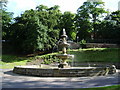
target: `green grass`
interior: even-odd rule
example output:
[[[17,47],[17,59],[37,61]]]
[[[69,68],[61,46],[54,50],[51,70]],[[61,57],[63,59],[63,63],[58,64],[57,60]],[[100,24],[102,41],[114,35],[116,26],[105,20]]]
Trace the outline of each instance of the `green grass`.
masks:
[[[7,69],[14,68],[14,66],[23,65],[25,65],[28,60],[28,58],[24,57],[20,57],[13,55],[2,55],[2,61],[0,61],[0,69]]]
[[[107,48],[89,48],[91,49],[86,49],[74,50],[70,50],[69,53],[75,55],[74,61],[75,59],[75,61],[84,62],[119,62],[120,60],[118,53],[120,53],[120,49],[116,48],[111,49]]]
[[[120,89],[120,85],[114,85],[112,86],[101,87],[91,88],[87,88],[75,89],[78,90],[119,90]]]
[[[120,62],[120,59],[118,53],[120,53],[120,49],[118,48],[89,48],[87,49],[82,49],[68,50],[67,51],[68,54],[72,54],[76,57],[74,57],[74,61],[81,62],[109,62],[113,63],[116,62]],[[59,61],[59,59],[53,56],[59,53],[52,53],[53,54],[48,54],[40,56],[36,56],[39,58],[45,59],[44,60],[44,64],[49,64],[53,62],[51,61]],[[73,60],[68,60],[66,61],[70,62]],[[60,53],[62,52],[58,52]]]
[[[54,62],[60,62],[60,58],[59,60],[55,55],[59,54],[56,52],[57,53],[52,53],[39,56],[35,56],[35,58],[40,58],[45,61],[42,62],[42,64],[50,64]]]
[[[68,54],[72,54],[75,55],[74,61],[75,59],[75,61],[84,62],[120,62],[120,57],[119,59],[118,53],[120,53],[120,49],[118,48],[111,48],[113,49],[109,48],[88,48],[90,49],[85,49],[69,50],[67,52]],[[20,65],[24,65],[27,63],[25,62],[31,61],[36,59],[34,58],[40,58],[44,60],[43,64],[49,64],[53,62],[59,62],[60,59],[56,58],[55,55],[59,53],[51,53],[49,54],[43,55],[30,58],[23,57],[19,57],[14,55],[2,55],[2,61],[0,61],[0,68],[4,69],[9,68],[13,68],[15,66]]]
[[[0,69],[10,69],[15,67],[13,66],[25,65],[27,61],[27,60],[23,61],[15,62],[11,63],[7,63],[0,61],[0,65],[3,65],[1,66],[0,67]]]

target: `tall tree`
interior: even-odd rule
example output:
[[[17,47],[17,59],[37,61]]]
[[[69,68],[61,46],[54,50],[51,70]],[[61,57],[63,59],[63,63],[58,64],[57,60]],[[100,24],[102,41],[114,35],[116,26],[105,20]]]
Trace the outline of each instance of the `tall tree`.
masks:
[[[102,39],[100,38],[109,40],[110,43],[120,43],[119,37],[120,35],[120,11],[119,10],[117,11],[112,12],[109,16],[106,16],[108,17],[104,19],[106,20],[104,20],[99,24],[97,34],[98,37],[96,38]]]
[[[82,32],[91,33],[89,32],[93,33],[93,37],[95,38],[97,27],[96,29],[97,24],[101,21],[100,19],[102,18],[104,13],[106,13],[106,12],[103,7],[104,6],[104,2],[97,2],[92,1],[88,2],[84,2],[82,6],[78,8],[76,17],[77,21],[76,20],[77,24],[78,22],[77,27],[82,29],[79,30],[87,30],[85,31],[79,31]],[[85,35],[84,37],[86,37]]]
[[[57,5],[54,6],[49,8],[46,6],[42,6],[44,5],[40,6],[42,5],[38,6],[40,8],[37,8],[38,12],[37,13],[39,17],[39,19],[42,23],[44,25],[48,27],[48,33],[49,37],[50,41],[49,39],[49,44],[52,44],[48,46],[51,46],[51,48],[54,46],[57,41],[59,37],[59,30],[60,32],[59,26],[60,18],[62,14],[60,10],[59,11],[59,6]],[[38,9],[41,8],[43,9]]]
[[[6,8],[6,5],[8,1],[9,0],[1,0],[0,3],[0,9],[4,8],[5,6]]]
[[[76,34],[75,29],[74,21],[75,17],[75,14],[67,11],[68,12],[64,12],[64,13],[61,17],[61,22],[60,20],[61,24],[60,22],[61,31],[64,27],[68,36],[71,40],[75,40],[76,35],[74,34]]]
[[[11,41],[15,41],[13,43],[13,45],[19,44],[19,46],[17,47],[16,45],[16,49],[17,48],[23,48],[19,50],[23,51],[28,52],[34,52],[38,50],[44,51],[54,48],[52,47],[56,45],[55,44],[59,36],[59,32],[58,23],[61,12],[60,13],[59,8],[60,7],[56,6],[49,8],[47,6],[41,5],[36,7],[36,10],[30,9],[32,10],[26,10],[23,14],[22,13],[20,17],[16,17],[15,19],[15,23],[11,26],[12,31],[13,29],[12,35],[14,36],[11,36]]]
[[[120,10],[119,10],[112,12],[110,16],[111,18],[109,19],[116,21],[116,24],[119,25],[120,25]]]
[[[10,27],[10,26],[12,22],[13,16],[12,18],[13,14],[12,12],[7,12],[6,10],[2,10],[2,37],[4,40],[8,40],[11,32]]]
[[[13,16],[12,18],[13,14],[12,12],[7,12],[7,8],[6,10],[8,0],[1,0],[0,3],[0,20],[1,18],[0,22],[1,26],[0,27],[2,27],[2,39],[6,39],[5,40],[9,39],[10,31],[10,29],[9,28],[12,22]]]

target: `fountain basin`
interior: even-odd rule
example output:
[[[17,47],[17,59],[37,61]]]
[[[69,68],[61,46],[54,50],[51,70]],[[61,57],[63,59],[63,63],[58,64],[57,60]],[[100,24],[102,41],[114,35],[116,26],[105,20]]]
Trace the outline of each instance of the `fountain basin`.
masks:
[[[101,76],[109,74],[113,74],[117,72],[116,71],[114,68],[110,67],[76,67],[64,68],[60,68],[53,66],[53,67],[50,65],[41,65],[43,66],[35,65],[28,65],[24,66],[15,66],[13,70],[14,73],[18,74],[27,75],[33,76],[48,77],[80,77],[95,76]]]

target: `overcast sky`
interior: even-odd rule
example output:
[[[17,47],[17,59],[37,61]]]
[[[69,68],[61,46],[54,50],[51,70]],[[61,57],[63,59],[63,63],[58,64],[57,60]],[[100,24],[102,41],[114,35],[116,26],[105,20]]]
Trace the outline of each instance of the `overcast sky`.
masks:
[[[19,15],[25,11],[26,10],[35,9],[35,7],[42,4],[47,6],[50,7],[55,6],[53,5],[58,5],[60,6],[60,10],[63,12],[67,11],[71,11],[72,13],[76,13],[76,11],[83,3],[84,2],[88,0],[8,0],[7,9],[9,12],[13,12],[14,13],[14,17],[18,16]],[[110,11],[114,11],[118,10],[118,3],[120,0],[103,0],[101,1],[105,2],[105,7],[106,9],[110,9]]]

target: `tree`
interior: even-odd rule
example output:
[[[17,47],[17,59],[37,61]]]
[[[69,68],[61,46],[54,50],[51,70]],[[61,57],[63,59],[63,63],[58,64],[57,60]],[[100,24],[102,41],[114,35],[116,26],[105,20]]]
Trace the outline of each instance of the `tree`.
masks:
[[[60,25],[61,31],[64,27],[66,31],[66,32],[68,36],[71,40],[75,40],[76,33],[75,32],[75,25],[74,24],[75,14],[74,14],[70,12],[63,12],[65,13],[61,16],[61,20],[60,23],[61,21]]]
[[[12,12],[7,12],[6,7],[8,0],[1,0],[0,3],[0,16],[1,18],[0,19],[1,19],[3,20],[0,20],[0,23],[1,26],[0,27],[2,27],[2,39],[7,40],[9,39],[9,35],[11,31],[10,30],[9,28],[12,22],[13,16],[12,18],[13,14]]]
[[[12,12],[7,12],[6,10],[2,10],[2,38],[5,40],[9,40],[10,34],[11,33],[10,26],[12,22],[13,16],[12,18],[13,14]]]
[[[120,16],[120,11],[119,10],[117,11],[112,12],[109,16],[106,17],[108,18],[106,18],[99,24],[97,34],[98,37],[96,38],[101,39],[105,39],[109,40],[110,43],[120,43],[119,37],[120,33],[120,23],[119,25],[120,21],[120,18],[119,20]]]
[[[58,26],[59,16],[61,14],[58,8],[58,6],[56,6],[49,8],[47,6],[41,5],[37,7],[36,6],[36,10],[30,9],[32,10],[26,10],[20,17],[16,17],[15,19],[15,23],[11,25],[12,33],[11,40],[12,42],[13,40],[12,45],[16,45],[15,49],[16,48],[20,50],[20,52],[24,52],[22,51],[29,53],[27,52],[31,53],[36,52],[38,50],[42,51],[46,51],[52,49],[55,45],[56,42],[59,37],[59,30]]]
[[[16,47],[15,48],[17,51],[18,53],[18,51],[23,52],[32,53],[36,51],[37,50],[42,50],[46,47],[42,45],[46,43],[43,42],[47,42],[46,41],[44,37],[48,38],[47,37],[46,35],[47,29],[48,28],[43,25],[42,24],[39,20],[38,16],[36,15],[36,11],[35,11],[31,9],[32,10],[27,10],[24,12],[25,13],[20,16],[22,17],[16,17],[15,20],[16,22],[15,23],[11,25],[12,32],[11,41],[13,46],[15,45]]]
[[[120,10],[119,10],[112,12],[110,16],[111,18],[109,19],[116,21],[116,24],[119,25],[120,25]]]
[[[49,8],[46,6],[41,5],[37,7],[37,11],[39,11],[37,13],[39,17],[39,19],[42,23],[44,25],[48,27],[48,32],[49,38],[48,36],[49,40],[49,43],[48,43],[51,48],[55,46],[57,44],[55,44],[57,41],[59,37],[59,30],[60,32],[59,26],[60,18],[62,14],[60,10],[59,11],[59,6],[57,5],[54,6]]]
[[[82,6],[78,8],[76,17],[76,21],[78,30],[78,35],[79,37],[80,38],[81,38],[80,40],[83,38],[89,37],[89,33],[93,33],[94,38],[95,40],[96,34],[97,27],[96,27],[99,22],[102,21],[99,19],[103,17],[103,13],[107,13],[106,12],[103,7],[104,5],[104,3],[102,2],[95,2],[89,1],[91,2],[84,2]],[[79,36],[82,35],[85,34],[83,37]],[[80,33],[83,32],[83,33],[84,34],[79,34]]]
[[[6,3],[7,5],[8,0],[1,0],[0,3],[0,9],[3,9],[1,8],[6,7]]]

